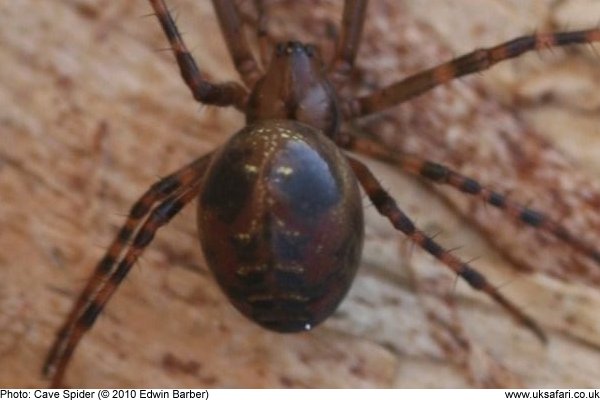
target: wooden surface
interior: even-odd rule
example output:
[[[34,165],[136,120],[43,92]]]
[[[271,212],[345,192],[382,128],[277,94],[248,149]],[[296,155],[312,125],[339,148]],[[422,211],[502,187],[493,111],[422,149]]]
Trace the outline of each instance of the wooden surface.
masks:
[[[363,266],[351,292],[334,317],[313,332],[295,335],[269,333],[248,322],[228,304],[206,268],[195,235],[195,211],[192,205],[160,233],[75,353],[65,381],[69,386],[304,387],[474,387],[499,386],[592,387],[600,383],[600,267],[576,255],[568,248],[513,222],[491,208],[444,190],[442,195],[391,168],[372,162],[373,169],[417,223],[465,259],[469,259],[509,296],[540,322],[551,339],[544,347],[485,297],[472,291],[428,256],[410,246],[365,201],[368,223]],[[244,118],[233,110],[219,110],[195,104],[179,77],[170,52],[157,52],[167,44],[145,1],[77,0],[54,1],[0,0],[0,303],[0,386],[47,386],[39,370],[56,331],[132,203],[153,181],[213,148],[242,126]],[[558,50],[530,56],[445,87],[362,125],[395,146],[451,164],[493,186],[510,192],[513,198],[550,212],[590,241],[600,240],[600,117],[600,60],[587,49]],[[597,26],[600,12],[597,1],[531,1],[503,0],[414,2],[372,2],[358,63],[363,90],[480,46],[489,45],[535,30]],[[217,81],[235,77],[207,1],[170,0],[186,40],[203,69]],[[287,29],[299,38],[325,42],[327,22],[338,23],[338,2],[279,12],[291,5],[276,3],[271,28],[279,36]]]

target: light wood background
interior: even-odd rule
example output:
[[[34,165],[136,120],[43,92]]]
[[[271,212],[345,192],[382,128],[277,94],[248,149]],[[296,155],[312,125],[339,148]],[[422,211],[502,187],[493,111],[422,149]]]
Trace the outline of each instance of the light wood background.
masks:
[[[331,319],[309,334],[281,335],[264,331],[241,317],[226,301],[205,266],[195,233],[195,211],[192,205],[159,234],[78,349],[65,379],[68,386],[155,387],[592,387],[600,383],[600,268],[558,242],[513,222],[491,208],[446,190],[439,192],[391,168],[372,162],[372,168],[416,222],[463,258],[471,260],[544,327],[551,341],[544,347],[487,298],[469,289],[423,252],[412,247],[367,205],[367,238],[362,269],[347,299]],[[132,203],[155,180],[221,143],[244,124],[240,113],[196,105],[179,77],[171,53],[156,51],[167,44],[146,1],[78,0],[0,0],[0,386],[47,386],[39,370],[56,331]],[[450,164],[532,206],[547,211],[592,242],[600,240],[600,59],[588,46],[531,55],[435,91],[360,126],[374,131],[391,145]],[[470,50],[538,30],[598,26],[600,8],[596,0],[550,1],[486,0],[374,1],[369,11],[357,78],[367,89]],[[216,80],[235,78],[208,1],[170,0],[185,38],[203,70]],[[326,26],[339,20],[340,2],[273,4],[272,32],[328,44]]]

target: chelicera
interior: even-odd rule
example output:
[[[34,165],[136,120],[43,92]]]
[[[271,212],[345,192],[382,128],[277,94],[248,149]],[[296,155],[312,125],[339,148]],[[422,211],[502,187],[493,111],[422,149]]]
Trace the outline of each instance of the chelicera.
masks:
[[[263,50],[257,61],[242,32],[242,22],[233,0],[213,0],[213,5],[230,54],[243,82],[212,83],[203,76],[185,45],[163,0],[149,0],[175,55],[183,79],[199,103],[225,107],[230,105],[245,113],[247,126],[235,134],[227,143],[153,184],[133,206],[127,219],[93,273],[60,330],[43,367],[55,386],[61,385],[65,369],[77,345],[161,226],[165,225],[187,204],[198,197],[198,226],[200,242],[210,268],[233,305],[250,320],[278,332],[294,332],[312,329],[332,314],[350,288],[360,260],[363,238],[361,187],[381,215],[389,219],[393,226],[476,289],[484,292],[544,342],[546,337],[539,326],[467,263],[452,254],[415,226],[366,166],[348,153],[352,151],[375,157],[435,183],[448,185],[501,209],[515,219],[553,235],[600,264],[600,252],[545,214],[514,202],[447,167],[414,155],[394,153],[371,139],[353,136],[344,129],[343,122],[386,110],[453,79],[485,69],[498,62],[535,49],[600,41],[600,29],[523,36],[491,48],[477,50],[361,97],[343,98],[337,94],[349,78],[358,50],[367,4],[367,0],[345,0],[339,39],[332,60],[326,63],[315,46],[292,41],[275,44],[270,55]],[[267,48],[266,19],[262,2],[257,1],[259,49]]]

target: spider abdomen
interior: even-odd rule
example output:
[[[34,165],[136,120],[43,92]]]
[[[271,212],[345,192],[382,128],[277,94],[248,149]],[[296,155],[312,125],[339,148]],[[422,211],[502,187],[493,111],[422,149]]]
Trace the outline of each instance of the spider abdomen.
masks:
[[[349,289],[359,262],[363,239],[363,219],[361,198],[356,180],[345,158],[335,145],[319,131],[306,125],[291,120],[259,121],[241,130],[214,157],[206,173],[199,201],[198,223],[200,239],[206,259],[218,282],[237,309],[262,326],[279,332],[293,332],[311,328],[331,315]]]

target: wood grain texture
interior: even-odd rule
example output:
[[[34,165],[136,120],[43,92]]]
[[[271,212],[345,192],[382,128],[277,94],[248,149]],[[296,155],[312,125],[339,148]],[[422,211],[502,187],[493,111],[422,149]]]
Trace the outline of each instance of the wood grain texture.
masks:
[[[600,353],[600,267],[574,255],[569,249],[506,219],[502,214],[449,191],[438,192],[386,166],[372,162],[372,168],[415,220],[447,247],[462,246],[456,253],[473,263],[540,322],[551,338],[544,348],[485,297],[470,290],[421,251],[412,248],[367,203],[368,224],[363,266],[351,292],[333,318],[311,333],[283,335],[267,332],[245,320],[229,305],[206,268],[196,237],[194,207],[189,207],[161,231],[76,352],[65,382],[70,386],[155,387],[457,387],[501,386],[592,387],[600,380],[597,364]],[[54,2],[0,0],[0,231],[0,386],[45,386],[40,367],[56,331],[134,200],[155,180],[213,148],[242,126],[244,118],[236,111],[203,107],[194,102],[179,76],[171,53],[156,51],[167,44],[145,1],[73,0]],[[437,90],[380,118],[366,121],[359,129],[371,129],[389,144],[450,164],[532,206],[550,211],[590,240],[600,239],[599,185],[600,169],[600,62],[594,53],[581,48],[535,54]],[[414,2],[372,1],[365,29],[366,41],[358,54],[362,91],[480,46],[491,45],[534,30],[596,26],[600,13],[597,1],[531,1],[502,0]],[[235,78],[208,1],[170,0],[185,39],[200,65],[214,80]],[[274,34],[325,43],[328,24],[339,20],[339,2],[292,5],[276,1],[271,26]],[[519,173],[518,154],[530,155],[520,161],[534,163],[534,173]]]

